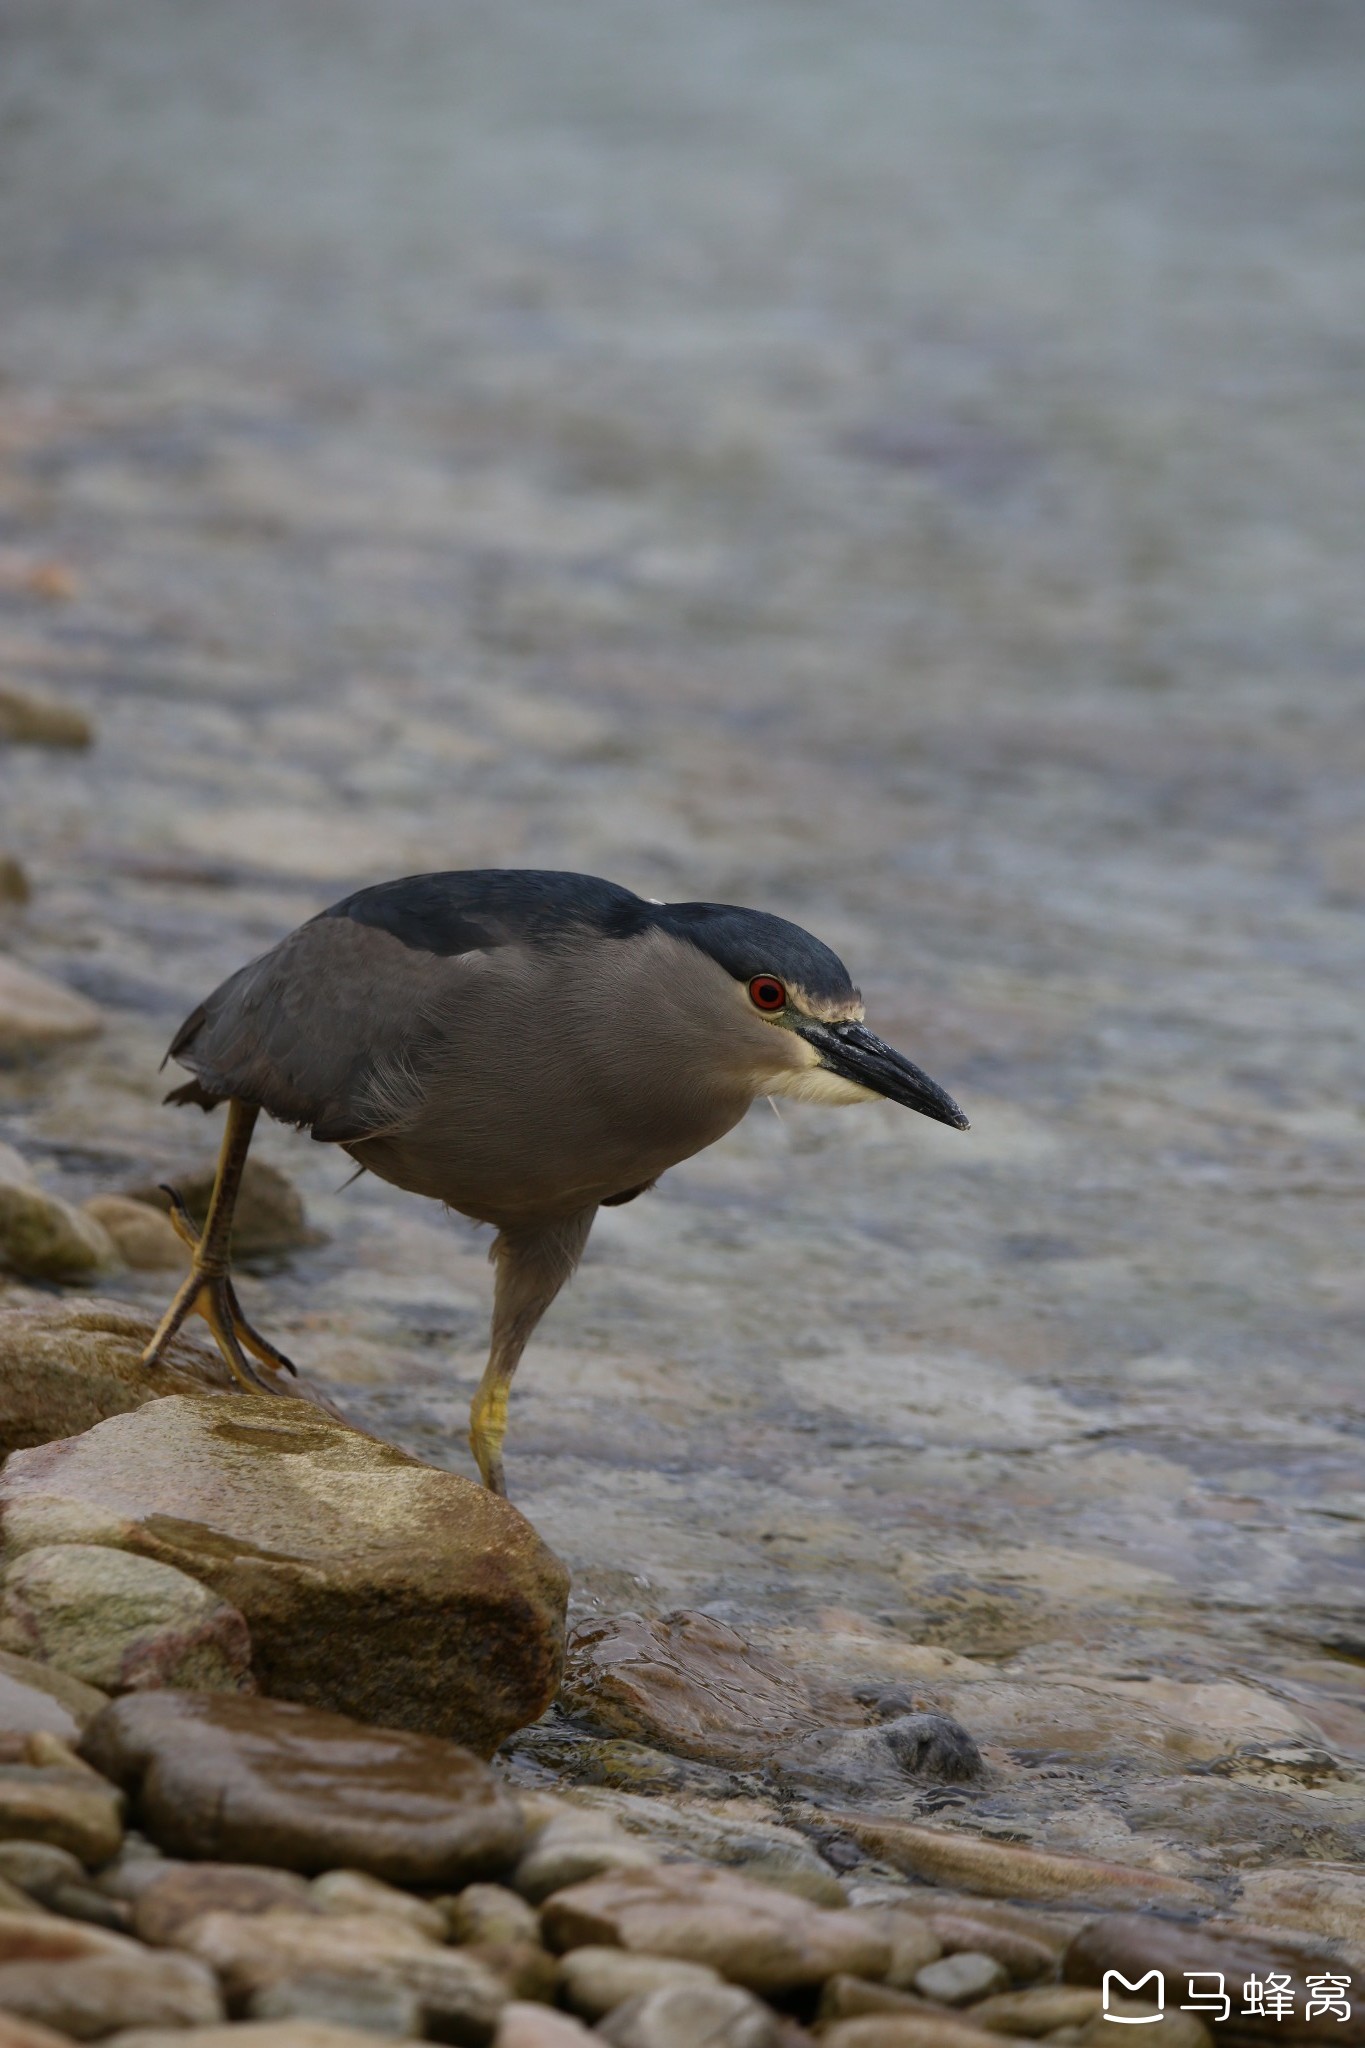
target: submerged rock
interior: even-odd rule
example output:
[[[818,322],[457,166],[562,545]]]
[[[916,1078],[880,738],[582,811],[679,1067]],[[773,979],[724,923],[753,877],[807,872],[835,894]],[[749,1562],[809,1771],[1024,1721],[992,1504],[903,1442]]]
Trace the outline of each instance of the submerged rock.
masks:
[[[1118,1904],[1159,1904],[1174,1908],[1209,1904],[1211,1894],[1197,1883],[1155,1871],[986,1840],[978,1836],[853,1813],[830,1816],[866,1849],[902,1871],[937,1884],[952,1885],[990,1897]]]
[[[985,1765],[973,1737],[961,1723],[943,1713],[919,1711],[900,1714],[876,1727],[856,1729],[824,1728],[773,1754],[768,1763],[769,1775],[790,1790],[823,1799],[898,1797],[913,1783],[955,1783],[979,1781],[985,1774]]]
[[[300,1401],[249,1395],[206,1401],[173,1396],[103,1422],[80,1437],[15,1453],[0,1480],[0,1523],[9,1552],[65,1542],[104,1544],[154,1558],[201,1581],[246,1617],[257,1680],[271,1695],[340,1710],[367,1721],[452,1735],[484,1755],[549,1705],[558,1680],[568,1573],[512,1504],[469,1480],[426,1466]]]
[[[81,995],[6,956],[0,956],[0,1064],[24,1061],[95,1036],[103,1029],[104,1019],[99,1009]]]
[[[254,1688],[250,1670],[250,1640],[242,1614],[186,1574],[155,1560],[95,1545],[65,1544],[38,1547],[13,1559],[0,1582],[0,1647],[51,1663],[88,1684],[112,1692],[166,1686],[234,1691]]]
[[[801,1674],[783,1660],[751,1645],[737,1631],[705,1614],[682,1611],[654,1620],[630,1613],[584,1623],[574,1630],[567,1650],[561,1700],[568,1711],[614,1733],[701,1761],[759,1765],[774,1749],[820,1727],[828,1717],[827,1708],[815,1704]],[[849,1700],[850,1719],[860,1719]]]
[[[168,1692],[130,1695],[106,1709],[87,1730],[81,1753],[130,1792],[145,1832],[167,1853],[229,1862],[266,1863],[310,1874],[347,1867],[398,1885],[445,1887],[502,1871],[515,1860],[527,1832],[520,1810],[485,1764],[453,1742],[407,1732],[366,1726],[344,1717],[280,1701],[219,1694]]]

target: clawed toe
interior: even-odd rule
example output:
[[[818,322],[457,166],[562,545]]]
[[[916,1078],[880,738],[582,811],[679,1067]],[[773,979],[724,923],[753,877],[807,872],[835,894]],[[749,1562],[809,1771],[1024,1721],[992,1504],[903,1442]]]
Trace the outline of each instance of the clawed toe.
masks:
[[[149,1368],[159,1364],[169,1343],[191,1314],[198,1313],[208,1322],[233,1377],[249,1392],[282,1393],[273,1376],[285,1372],[296,1377],[297,1369],[289,1358],[253,1328],[243,1313],[225,1264],[204,1257],[204,1241],[178,1191],[163,1183],[162,1190],[169,1200],[171,1225],[194,1256],[193,1270],[182,1284],[143,1355],[142,1363]],[[247,1351],[271,1370],[271,1376],[261,1375],[247,1356]]]

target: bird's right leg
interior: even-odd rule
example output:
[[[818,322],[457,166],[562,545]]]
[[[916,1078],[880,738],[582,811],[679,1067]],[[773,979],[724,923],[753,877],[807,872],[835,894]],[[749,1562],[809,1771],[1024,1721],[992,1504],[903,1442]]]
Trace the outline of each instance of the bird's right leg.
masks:
[[[295,1370],[287,1359],[253,1329],[242,1314],[229,1274],[229,1252],[233,1213],[258,1111],[256,1107],[234,1099],[228,1102],[227,1121],[214,1185],[203,1230],[197,1234],[182,1200],[170,1189],[172,1226],[192,1250],[191,1272],[177,1291],[141,1361],[148,1368],[159,1363],[169,1343],[192,1313],[203,1314],[236,1381],[249,1392],[277,1392],[277,1388],[260,1374],[245,1355],[244,1345],[275,1370]]]
[[[595,1204],[559,1223],[538,1230],[500,1231],[490,1254],[496,1268],[496,1278],[490,1356],[470,1411],[470,1442],[484,1485],[495,1494],[506,1495],[502,1448],[506,1430],[510,1385],[523,1351],[536,1326],[579,1262],[596,1212]]]

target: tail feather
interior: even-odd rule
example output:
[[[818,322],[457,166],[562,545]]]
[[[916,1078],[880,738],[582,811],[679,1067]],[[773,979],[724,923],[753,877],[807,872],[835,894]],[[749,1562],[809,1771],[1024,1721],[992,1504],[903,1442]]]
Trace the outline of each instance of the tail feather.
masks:
[[[165,1104],[197,1106],[206,1111],[214,1109],[227,1099],[226,1094],[211,1092],[197,1077],[171,1091],[162,1099]]]

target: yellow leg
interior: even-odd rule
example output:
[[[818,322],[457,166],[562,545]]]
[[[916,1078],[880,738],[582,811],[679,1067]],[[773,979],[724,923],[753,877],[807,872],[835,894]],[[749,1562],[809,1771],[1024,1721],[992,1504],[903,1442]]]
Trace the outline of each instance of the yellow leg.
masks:
[[[142,1359],[147,1368],[158,1364],[171,1340],[192,1313],[200,1313],[209,1324],[232,1375],[246,1391],[276,1393],[279,1387],[256,1371],[244,1353],[243,1344],[274,1371],[295,1370],[285,1356],[253,1330],[242,1315],[228,1272],[232,1217],[258,1109],[233,1099],[228,1105],[227,1122],[204,1230],[196,1235],[182,1200],[171,1190],[172,1224],[193,1252],[191,1271],[176,1293]]]
[[[587,1239],[596,1208],[590,1207],[544,1226],[501,1230],[491,1250],[497,1273],[489,1359],[471,1408],[470,1444],[485,1486],[495,1494],[506,1495],[502,1448],[507,1427],[510,1386],[523,1351],[540,1318],[574,1270]]]
[[[490,1363],[471,1406],[469,1441],[485,1486],[493,1493],[506,1496],[502,1449],[507,1427],[510,1386],[509,1378],[495,1370],[495,1363]]]

